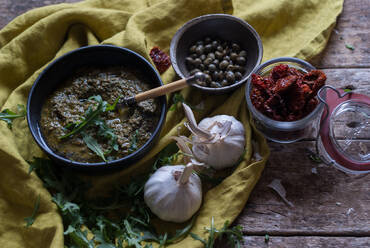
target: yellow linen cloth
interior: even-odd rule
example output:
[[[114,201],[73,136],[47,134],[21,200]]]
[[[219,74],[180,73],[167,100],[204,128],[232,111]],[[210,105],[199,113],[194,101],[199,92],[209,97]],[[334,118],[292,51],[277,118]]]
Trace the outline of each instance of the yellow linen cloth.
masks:
[[[67,52],[82,46],[97,44],[112,44],[129,48],[139,53],[149,60],[149,51],[155,45],[168,52],[171,38],[179,27],[189,20],[201,15],[213,13],[223,13],[232,14],[245,20],[253,26],[261,36],[264,48],[264,60],[280,56],[294,56],[309,60],[321,52],[327,43],[331,31],[342,8],[343,0],[259,0],[89,0],[79,3],[48,6],[30,11],[18,17],[0,31],[0,102],[1,110],[7,108],[15,110],[18,103],[26,105],[28,93],[35,79],[48,63]],[[28,161],[44,155],[34,141],[27,127],[27,120],[14,120],[12,131],[4,122],[0,122],[0,247],[63,247],[63,224],[56,206],[51,200],[51,196],[35,173],[28,174]],[[203,227],[209,226],[212,216],[215,220],[215,225],[218,229],[226,220],[233,221],[242,210],[266,163],[269,152],[265,139],[249,123],[249,117],[244,98],[244,86],[233,93],[222,96],[206,96],[202,93],[193,89],[186,89],[181,91],[187,102],[195,105],[202,104],[203,111],[195,113],[198,121],[204,117],[222,113],[232,115],[242,121],[246,130],[247,144],[245,157],[233,173],[220,184],[206,193],[199,214],[191,231],[202,237],[207,237]],[[169,137],[177,134],[177,127],[182,126],[184,121],[184,113],[179,105],[176,110],[168,112],[165,125],[160,140],[148,155],[133,166],[112,175],[90,177],[94,182],[94,190],[98,191],[115,181],[123,181],[150,166],[155,156],[171,141]],[[26,229],[24,218],[31,215],[38,195],[40,196],[40,206],[37,217],[33,225]],[[189,237],[170,247],[202,247],[201,243]],[[166,84],[176,78],[174,72],[171,68],[161,75]],[[255,161],[253,155],[256,150],[262,155],[262,161]],[[252,149],[252,139],[257,143]]]

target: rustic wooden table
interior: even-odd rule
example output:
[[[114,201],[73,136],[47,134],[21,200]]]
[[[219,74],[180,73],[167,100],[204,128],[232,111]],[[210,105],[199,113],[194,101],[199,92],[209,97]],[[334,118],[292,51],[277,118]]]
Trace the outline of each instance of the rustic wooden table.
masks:
[[[245,237],[245,247],[333,247],[337,248],[358,247],[370,247],[370,175],[351,176],[323,164],[317,164],[310,160],[306,154],[306,148],[313,149],[313,138],[288,145],[269,143],[271,150],[271,156],[261,179],[254,190],[244,210],[235,222],[243,226]],[[328,78],[327,83],[339,88],[353,86],[356,92],[370,95],[370,0],[345,0],[344,8],[326,49],[314,64],[325,72]],[[0,0],[0,29],[17,16],[33,8],[56,3],[67,2],[76,2],[76,0]],[[281,180],[287,191],[287,199],[293,203],[294,207],[287,206],[267,185],[275,178]],[[344,44],[350,44],[356,49],[350,50]],[[265,234],[269,234],[269,243],[265,239]]]

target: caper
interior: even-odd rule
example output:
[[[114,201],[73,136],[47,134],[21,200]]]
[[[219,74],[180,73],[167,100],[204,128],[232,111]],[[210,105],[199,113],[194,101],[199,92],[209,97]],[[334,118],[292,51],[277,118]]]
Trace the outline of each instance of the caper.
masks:
[[[214,59],[213,61],[213,65],[214,64],[217,66],[219,66],[219,60],[218,59]]]
[[[236,61],[236,59],[238,56],[238,54],[233,52],[233,53],[230,54],[230,57],[232,61]]]
[[[216,88],[220,88],[221,86],[218,82],[212,81],[210,84],[211,87]]]
[[[225,55],[223,59],[227,61],[230,61],[230,57],[227,55]]]
[[[209,70],[204,70],[203,72],[204,74],[208,74],[209,75],[210,74]]]
[[[242,77],[243,76],[242,73],[238,72],[236,72],[234,73],[235,77],[236,80],[240,80]]]
[[[204,45],[203,41],[197,41],[196,44],[197,46]]]
[[[213,53],[209,53],[207,56],[208,58],[215,59],[215,54]]]
[[[206,65],[207,66],[212,63],[213,59],[212,61],[212,58],[208,57],[203,61],[204,65]]]
[[[229,82],[225,79],[221,81],[221,86],[224,87],[229,85]]]
[[[205,82],[209,83],[207,84],[211,83],[212,79],[210,75],[206,74],[205,75]]]
[[[195,69],[189,72],[191,73],[189,74],[193,75],[198,72],[202,72],[198,69]]]
[[[224,60],[220,62],[219,67],[219,68],[223,70],[227,68],[229,64],[229,62],[225,60]]]
[[[194,59],[193,63],[197,68],[202,62],[200,58],[196,58],[197,59]]]
[[[205,86],[206,87],[207,86],[207,82],[198,80],[197,83],[197,84],[201,86]]]
[[[235,76],[233,72],[231,71],[227,71],[226,74],[226,80],[231,83],[233,83],[235,80]]]
[[[194,44],[193,46],[191,46],[189,50],[191,53],[195,53],[196,47]]]
[[[236,60],[236,63],[240,65],[245,65],[246,61],[246,59],[244,57],[238,56]]]
[[[226,69],[228,71],[234,71],[238,68],[234,65],[229,64]]]
[[[204,46],[203,45],[199,45],[198,47],[197,45],[196,51],[197,55],[202,55],[204,52]]]
[[[213,40],[209,37],[207,37],[204,39],[204,43],[207,44],[211,43],[212,41]]]
[[[240,51],[239,56],[241,56],[245,58],[247,57],[247,52],[245,50],[241,50],[243,51]]]
[[[237,71],[241,72],[243,74],[245,72],[245,68],[241,66],[237,65],[235,69]]]
[[[214,41],[212,42],[212,46],[215,50],[219,44],[218,41]]]
[[[211,76],[214,81],[218,81],[220,79],[220,75],[218,71],[214,71],[216,72],[213,72]]]
[[[218,78],[220,81],[224,79],[225,78],[225,74],[221,71],[218,71]]]
[[[193,59],[191,57],[187,57],[186,56],[185,61],[187,65],[192,65],[193,63]]]
[[[240,50],[240,46],[238,44],[234,43],[232,43],[232,49],[233,51],[238,52]]]
[[[198,67],[201,71],[205,70],[206,66],[204,64],[200,64]]]
[[[218,45],[220,46],[217,46],[217,51],[222,52],[224,51],[222,50],[224,50],[222,46]]]
[[[215,54],[216,58],[220,60],[223,58],[223,53],[219,51],[216,51]]]
[[[199,58],[203,61],[208,57],[204,54],[202,54]]]
[[[203,50],[207,53],[210,53],[213,49],[212,45],[211,44],[207,44],[205,47],[205,50]]]
[[[214,64],[209,64],[208,66],[208,70],[211,72],[215,72],[217,68]]]

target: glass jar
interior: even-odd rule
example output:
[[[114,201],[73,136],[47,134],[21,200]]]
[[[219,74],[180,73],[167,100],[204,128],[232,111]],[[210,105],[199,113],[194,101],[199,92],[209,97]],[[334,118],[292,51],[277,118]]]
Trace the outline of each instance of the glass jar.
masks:
[[[321,119],[319,133],[317,139],[317,151],[322,159],[326,164],[330,164],[347,173],[353,174],[370,173],[370,97],[361,94],[353,93],[344,93],[343,90],[338,90],[330,86],[324,86],[328,88],[324,93],[319,90],[318,94],[321,99],[324,94],[326,100],[322,101],[327,105]]]
[[[250,96],[253,85],[252,84],[252,78],[250,77],[247,82],[246,91],[246,97],[247,105],[253,118],[256,128],[269,140],[280,143],[291,143],[303,139],[313,132],[313,130],[317,125],[324,105],[320,102],[313,111],[306,116],[296,121],[277,121],[270,118],[257,110],[252,103]],[[308,72],[315,69],[312,65],[305,61],[297,58],[287,57],[278,57],[280,58],[271,59],[260,65],[252,72],[262,76],[267,76],[274,67],[280,64],[286,64],[290,67],[292,67],[304,73]]]

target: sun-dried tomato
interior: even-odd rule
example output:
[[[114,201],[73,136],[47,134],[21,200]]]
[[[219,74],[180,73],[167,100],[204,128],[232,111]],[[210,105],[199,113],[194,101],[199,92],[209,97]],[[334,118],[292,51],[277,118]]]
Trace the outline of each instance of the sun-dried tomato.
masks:
[[[325,84],[326,76],[322,71],[318,70],[311,71],[305,74],[297,69],[284,64],[280,64],[272,69],[269,75],[264,77],[252,73],[252,83],[253,87],[250,95],[253,105],[263,114],[275,120],[282,121],[293,121],[298,120],[304,117],[314,110],[318,103],[318,101],[315,97],[319,89]]]
[[[161,74],[167,70],[171,65],[170,57],[158,47],[156,46],[151,49],[150,54],[149,54],[156,67],[160,74]]]

